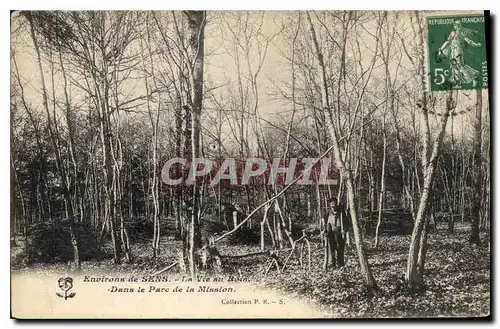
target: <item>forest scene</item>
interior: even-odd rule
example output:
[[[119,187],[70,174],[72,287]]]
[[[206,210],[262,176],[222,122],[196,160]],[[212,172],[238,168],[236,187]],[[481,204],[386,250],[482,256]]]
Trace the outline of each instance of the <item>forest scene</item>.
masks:
[[[228,275],[315,305],[331,318],[426,317],[486,317],[491,313],[490,184],[491,179],[490,106],[487,86],[476,88],[476,73],[465,64],[450,61],[456,82],[465,81],[474,87],[433,92],[429,89],[428,59],[452,56],[445,48],[469,31],[456,23],[454,32],[440,41],[443,46],[434,54],[427,54],[427,11],[20,11],[11,13],[10,76],[10,192],[11,275],[22,273],[131,273],[151,276],[176,275],[194,278],[199,275]],[[250,158],[262,159],[261,163],[283,167],[297,163],[298,175],[268,170],[242,184],[242,173]],[[235,182],[215,170],[225,165],[238,171]],[[203,158],[214,164],[212,171],[203,172],[196,159]],[[471,36],[463,52],[482,45]],[[299,183],[307,173],[313,184]],[[180,185],[166,182],[177,174]],[[172,159],[185,159],[171,167]]]

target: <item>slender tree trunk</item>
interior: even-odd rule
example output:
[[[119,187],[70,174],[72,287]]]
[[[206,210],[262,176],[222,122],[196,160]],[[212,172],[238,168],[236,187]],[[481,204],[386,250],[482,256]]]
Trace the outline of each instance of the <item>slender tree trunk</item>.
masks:
[[[326,121],[333,145],[333,151],[335,162],[346,185],[350,216],[351,218],[356,247],[362,274],[364,278],[365,284],[369,289],[374,290],[377,286],[369,266],[362,235],[359,225],[356,211],[357,207],[357,201],[354,194],[354,186],[349,168],[344,164],[339,143],[339,139],[332,115],[328,94],[326,71],[323,59],[323,55],[320,49],[313,24],[308,12],[307,17],[315,51],[317,64],[320,70],[321,78],[321,87],[322,105],[325,113],[330,114]]]
[[[203,96],[204,36],[204,32],[206,20],[206,13],[203,11],[190,11],[185,13],[188,21],[189,39],[189,51],[192,63],[191,72],[191,96],[192,100],[191,117],[191,139],[192,157],[193,161],[200,156],[200,140],[201,122],[200,124]],[[199,207],[200,197],[200,184],[195,180],[193,184],[192,214],[189,222],[188,233],[188,256],[189,270],[192,277],[196,275],[195,251],[201,247],[201,239],[199,229],[200,211]]]
[[[261,250],[264,251],[265,247],[265,233],[264,235],[265,230],[265,226],[268,221],[268,212],[270,208],[270,205],[266,205],[265,208],[262,222],[261,223]]]
[[[379,244],[379,232],[382,219],[382,214],[383,202],[385,195],[385,175],[386,165],[387,143],[387,134],[385,130],[385,122],[383,128],[383,146],[382,167],[380,188],[380,192],[378,206],[378,217],[375,235],[374,247],[377,248]]]
[[[52,121],[49,110],[44,74],[39,46],[34,27],[34,23],[30,12],[25,13],[30,23],[30,30],[33,43],[36,53],[41,85],[43,106],[46,112],[50,137],[56,158],[57,169],[58,169],[63,185],[63,191],[64,199],[68,207],[67,215],[69,223],[69,228],[72,247],[73,245],[73,256],[76,269],[79,270],[81,265],[80,262],[79,252],[74,225],[74,213],[72,205],[70,188],[68,185],[69,179],[65,170],[61,159],[60,148],[57,139],[56,132],[52,125]]]
[[[423,281],[422,277],[426,245],[426,238],[422,236],[426,223],[426,213],[430,192],[432,189],[436,164],[444,135],[448,119],[448,115],[454,107],[453,95],[451,91],[447,98],[445,115],[441,119],[440,125],[437,136],[434,142],[432,152],[428,159],[428,147],[423,147],[422,155],[424,166],[423,171],[424,177],[423,186],[410,244],[407,266],[406,279],[411,290],[415,290],[421,288]],[[428,125],[425,125],[424,135],[430,134]],[[423,115],[427,117],[426,107],[424,107]],[[422,268],[418,269],[420,257]],[[429,137],[426,141],[431,142]],[[421,255],[419,258],[419,252]]]
[[[474,164],[475,178],[474,195],[472,208],[471,231],[469,241],[472,244],[480,245],[479,226],[481,202],[482,178],[482,138],[481,134],[482,124],[482,89],[478,89],[476,92],[476,104],[474,122]]]

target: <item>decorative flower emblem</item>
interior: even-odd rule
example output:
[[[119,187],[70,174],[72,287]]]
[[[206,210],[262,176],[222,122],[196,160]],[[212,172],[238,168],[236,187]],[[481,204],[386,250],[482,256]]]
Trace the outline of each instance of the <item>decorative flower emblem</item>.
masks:
[[[64,291],[64,295],[60,293],[56,293],[59,297],[64,298],[66,301],[68,298],[72,298],[77,294],[73,292],[68,294],[68,292],[73,286],[73,279],[70,277],[66,277],[64,278],[62,277],[58,279],[58,285],[61,290]]]

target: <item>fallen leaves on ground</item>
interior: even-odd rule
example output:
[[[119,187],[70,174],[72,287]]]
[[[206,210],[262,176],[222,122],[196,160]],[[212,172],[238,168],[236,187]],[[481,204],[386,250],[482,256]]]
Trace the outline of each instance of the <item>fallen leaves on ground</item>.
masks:
[[[278,274],[274,267],[267,276],[263,275],[270,263],[269,257],[265,255],[240,258],[223,257],[223,270],[226,275],[237,274],[253,281],[269,289],[277,290],[294,298],[308,299],[322,309],[326,309],[334,318],[420,317],[487,316],[490,312],[490,253],[487,245],[476,246],[468,244],[469,226],[457,225],[455,234],[448,234],[444,229],[429,233],[423,290],[417,293],[412,293],[407,289],[404,279],[410,236],[383,236],[378,248],[371,247],[372,240],[366,239],[365,243],[370,265],[379,289],[374,296],[364,286],[354,245],[346,248],[346,266],[341,269],[329,269],[325,272],[322,268],[323,258],[323,249],[319,243],[312,243],[311,271],[299,265],[297,254],[289,262],[284,273]],[[115,265],[111,256],[101,261],[87,261],[82,263],[82,270],[87,273],[100,274],[120,273],[151,274],[177,261],[182,242],[162,237],[160,256],[151,258],[151,243],[133,243],[133,262]],[[259,251],[259,246],[230,245],[225,243],[221,243],[216,246],[222,255],[236,255]],[[58,272],[65,265],[59,264],[32,264],[29,268],[21,266],[17,271],[33,273],[33,271]],[[289,252],[281,252],[279,260],[284,261]],[[179,271],[178,265],[168,272],[172,274]],[[482,232],[484,241],[489,241],[489,236]],[[107,246],[109,255],[112,247]]]

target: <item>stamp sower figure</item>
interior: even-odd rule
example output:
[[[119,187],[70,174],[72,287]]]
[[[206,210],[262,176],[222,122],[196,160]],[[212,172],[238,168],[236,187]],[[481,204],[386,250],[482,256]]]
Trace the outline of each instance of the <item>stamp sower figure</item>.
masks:
[[[453,25],[453,29],[448,38],[439,49],[438,52],[439,56],[447,59],[450,61],[451,71],[451,81],[454,85],[455,88],[460,87],[464,83],[472,83],[473,89],[476,85],[476,79],[480,72],[465,63],[464,58],[464,52],[463,48],[466,43],[474,47],[480,47],[481,43],[476,42],[470,39],[470,37],[478,32],[471,29],[465,28],[459,20],[456,20]]]
[[[328,200],[328,212],[324,219],[326,235],[327,239],[326,240],[327,246],[326,251],[329,252],[328,262],[331,258],[331,262],[333,266],[343,267],[345,264],[344,256],[345,240],[345,236],[348,231],[350,226],[350,222],[343,206],[338,204],[337,198],[335,197]]]

